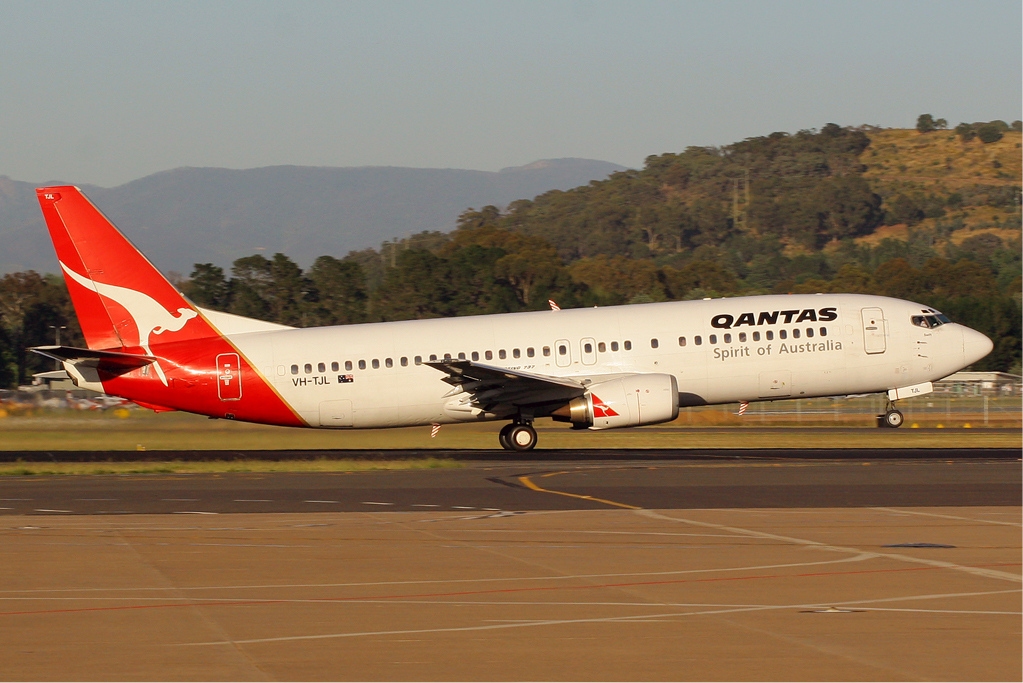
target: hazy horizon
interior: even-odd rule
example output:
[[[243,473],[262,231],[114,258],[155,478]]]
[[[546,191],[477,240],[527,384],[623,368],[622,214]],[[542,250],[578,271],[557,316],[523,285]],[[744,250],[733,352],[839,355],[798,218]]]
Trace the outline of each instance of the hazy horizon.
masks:
[[[30,2],[8,0],[0,5],[0,90],[5,96],[0,112],[0,174],[28,182],[55,180],[108,187],[177,167],[253,168],[280,165],[341,167],[386,166],[494,171],[541,159],[584,158],[639,168],[646,156],[698,146],[727,144],[752,136],[839,124],[911,127],[922,112],[956,122],[1021,118],[1023,94],[1021,63],[1023,9],[1018,2],[804,2],[509,2],[497,4],[462,2],[287,3],[226,1],[216,3]]]

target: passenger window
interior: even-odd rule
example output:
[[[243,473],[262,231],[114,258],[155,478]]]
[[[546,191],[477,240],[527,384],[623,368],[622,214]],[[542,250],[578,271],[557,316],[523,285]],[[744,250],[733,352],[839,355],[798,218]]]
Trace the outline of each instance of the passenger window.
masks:
[[[606,344],[603,342],[599,342],[597,346],[598,350],[598,352],[602,353],[606,352]]]
[[[567,354],[567,347],[564,345],[559,345],[558,350],[559,355],[563,356]]]
[[[507,355],[506,351],[504,349],[500,349],[498,353],[499,360],[500,359],[506,359]]]
[[[463,352],[459,352],[458,354],[458,358],[461,360],[465,360],[466,358],[466,354]]]
[[[449,353],[445,353],[444,356],[444,360],[447,361],[451,360],[452,358],[451,354]]]
[[[630,340],[627,340],[623,342],[623,347],[625,351],[630,351],[632,348],[632,344]]]
[[[304,367],[304,371],[307,375],[312,373],[312,365],[310,364],[305,364]]]
[[[520,349],[516,348],[514,348],[512,354],[514,358],[520,358],[521,354]]]
[[[527,347],[526,352],[527,357],[531,358],[535,356],[535,352],[533,347]]]
[[[299,373],[299,366],[296,364],[291,366],[291,374],[296,375]]]
[[[738,338],[740,343],[746,342],[747,340],[747,336],[745,332],[740,332]]]
[[[787,337],[787,331],[783,329],[779,331],[779,338],[782,339],[786,339]]]
[[[403,367],[407,367],[408,365],[408,358],[406,357],[401,357],[400,361],[400,365]]]
[[[479,359],[479,353],[475,351],[471,353],[471,360],[474,361],[478,361]]]
[[[331,371],[334,372],[338,372],[340,367],[338,362],[334,361],[335,362],[331,362]]]
[[[585,343],[583,348],[584,352],[585,353],[589,354],[593,352],[593,347],[591,343],[587,342],[588,343]]]
[[[429,358],[431,362],[435,362],[437,361],[437,357],[436,354],[431,354]]]
[[[821,337],[827,336],[827,331],[826,327],[820,327],[819,329],[819,333]]]
[[[658,348],[658,339],[654,338],[650,340],[650,342],[651,348],[654,349]]]
[[[380,363],[378,359],[373,359],[372,362],[372,368],[375,369],[379,369],[380,365]]]
[[[414,359],[414,364],[418,366],[422,364],[422,357],[420,356],[415,356]]]
[[[617,341],[612,341],[610,346],[612,352],[617,352],[619,348],[619,345]]]
[[[485,359],[487,360],[491,360],[493,359],[493,355],[492,351],[488,350],[485,353]]]
[[[732,338],[731,334],[724,334],[724,341],[726,344],[732,342]]]
[[[717,336],[713,334],[709,336],[709,343],[712,344],[717,344]]]
[[[769,330],[767,331],[766,332],[766,340],[770,341],[774,339],[774,335],[773,331]]]
[[[807,328],[806,331],[806,335],[809,339],[810,338],[814,337],[814,332],[813,328]]]
[[[322,373],[326,372],[326,366],[323,362],[319,363],[317,367],[317,372]]]
[[[548,357],[551,355],[551,350],[549,346],[544,346],[542,350],[543,356]]]
[[[694,341],[696,345],[702,345],[702,337],[698,335],[694,337]]]
[[[752,337],[753,341],[756,342],[760,341],[761,337],[760,332],[758,331],[754,331]]]
[[[687,343],[686,337],[683,336],[678,338],[678,342],[680,347],[684,347],[688,344]]]
[[[353,369],[353,365],[352,361],[348,360],[349,361],[345,361],[345,369],[346,371],[350,371]]]
[[[800,338],[800,330],[797,328],[793,330],[793,338],[797,339]]]
[[[385,361],[385,367],[390,368],[394,367],[393,366],[393,360],[390,358],[386,358]]]
[[[366,369],[366,361],[364,360],[359,360],[358,363],[358,367],[361,371]]]

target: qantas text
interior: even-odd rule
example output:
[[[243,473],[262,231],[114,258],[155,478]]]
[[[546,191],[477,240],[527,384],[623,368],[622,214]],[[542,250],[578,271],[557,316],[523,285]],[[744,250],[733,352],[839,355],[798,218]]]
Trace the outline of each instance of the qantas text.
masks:
[[[838,318],[836,308],[832,307],[818,309],[798,309],[756,313],[750,312],[740,314],[737,318],[729,314],[720,314],[713,317],[711,323],[714,328],[727,329],[742,326],[776,325],[779,321],[784,324],[824,321],[833,321]]]

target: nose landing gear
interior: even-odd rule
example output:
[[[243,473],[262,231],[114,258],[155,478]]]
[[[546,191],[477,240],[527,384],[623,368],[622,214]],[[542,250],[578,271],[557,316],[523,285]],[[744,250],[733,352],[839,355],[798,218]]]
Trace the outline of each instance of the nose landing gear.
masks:
[[[499,435],[499,441],[502,447],[507,450],[521,451],[528,451],[533,449],[536,445],[538,438],[535,430],[529,422],[512,422],[501,429]]]

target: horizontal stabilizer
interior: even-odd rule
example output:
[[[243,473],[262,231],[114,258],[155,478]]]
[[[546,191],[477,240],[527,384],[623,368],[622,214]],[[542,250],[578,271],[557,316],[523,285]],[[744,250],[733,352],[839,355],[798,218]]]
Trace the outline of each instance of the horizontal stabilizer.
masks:
[[[118,373],[123,373],[156,362],[157,358],[153,356],[62,346],[42,346],[29,349],[38,354],[63,362],[90,367],[102,367]]]

